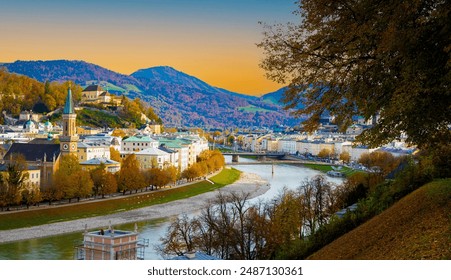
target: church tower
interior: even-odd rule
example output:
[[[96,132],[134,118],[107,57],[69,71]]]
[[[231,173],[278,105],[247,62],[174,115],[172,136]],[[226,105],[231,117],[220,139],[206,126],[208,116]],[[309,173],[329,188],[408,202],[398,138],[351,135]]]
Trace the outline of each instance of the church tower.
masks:
[[[79,138],[76,134],[76,115],[74,109],[74,105],[70,86],[69,86],[64,108],[62,116],[63,122],[63,135],[59,137],[60,141],[61,155],[73,154],[77,154],[77,143]]]

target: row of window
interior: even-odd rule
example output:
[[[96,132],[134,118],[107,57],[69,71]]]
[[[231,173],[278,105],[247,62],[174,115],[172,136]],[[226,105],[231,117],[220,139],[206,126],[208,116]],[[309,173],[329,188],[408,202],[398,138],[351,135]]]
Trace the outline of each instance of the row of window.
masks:
[[[133,146],[135,146],[136,143],[136,146],[150,146],[148,144],[150,143],[137,143],[133,142]],[[124,146],[128,145],[126,144],[128,143],[124,142]]]

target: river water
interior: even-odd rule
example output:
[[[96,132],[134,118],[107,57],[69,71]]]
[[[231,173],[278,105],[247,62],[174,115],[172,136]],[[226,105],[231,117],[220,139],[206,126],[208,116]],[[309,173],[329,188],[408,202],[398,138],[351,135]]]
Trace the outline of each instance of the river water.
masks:
[[[70,260],[74,259],[74,246],[80,244],[83,239],[82,231],[76,233],[66,234],[50,237],[33,239],[22,241],[3,244],[0,244],[0,259],[7,260]],[[273,165],[237,165],[233,167],[244,172],[257,174],[270,183],[270,189],[264,194],[251,200],[251,204],[259,200],[270,201],[280,194],[283,188],[294,189],[299,186],[302,181],[322,173],[301,166],[283,165]],[[138,223],[139,238],[149,239],[149,247],[145,249],[145,254],[144,258],[149,260],[162,259],[155,249],[160,243],[160,238],[165,235],[170,219],[159,219]],[[118,229],[133,230],[135,224],[126,224],[128,225],[117,226]],[[327,177],[329,181],[339,184],[343,179]],[[240,158],[240,162],[252,162],[252,159]],[[230,162],[230,157],[226,156],[226,162]],[[196,215],[196,213],[186,213],[192,215]]]

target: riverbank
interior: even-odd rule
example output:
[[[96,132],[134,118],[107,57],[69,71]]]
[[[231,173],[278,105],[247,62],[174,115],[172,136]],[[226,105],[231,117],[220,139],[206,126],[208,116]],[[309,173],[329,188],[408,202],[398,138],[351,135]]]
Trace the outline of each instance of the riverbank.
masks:
[[[208,202],[215,198],[218,192],[242,192],[249,193],[251,197],[256,197],[264,193],[270,189],[269,184],[259,176],[251,173],[242,173],[239,179],[235,182],[220,189],[195,196],[170,202],[118,213],[69,221],[17,229],[0,231],[0,243],[10,242],[56,235],[74,232],[82,231],[86,228],[91,229],[106,228],[110,224],[117,225],[142,221],[154,219],[165,218],[187,213],[195,212],[204,208]]]

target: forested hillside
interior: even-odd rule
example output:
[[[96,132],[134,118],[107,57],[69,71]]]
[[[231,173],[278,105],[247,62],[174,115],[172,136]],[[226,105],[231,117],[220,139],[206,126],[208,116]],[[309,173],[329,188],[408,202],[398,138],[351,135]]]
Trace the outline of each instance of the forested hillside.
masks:
[[[16,117],[24,110],[32,110],[38,113],[46,114],[64,106],[67,90],[70,84],[71,89],[75,103],[79,103],[81,97],[82,87],[73,81],[55,82],[48,82],[42,83],[26,76],[10,73],[4,68],[0,68],[0,112],[4,112]],[[118,110],[91,108],[87,108],[81,111],[77,119],[78,123],[82,125],[86,125],[104,127],[126,127],[133,126],[137,127],[141,125],[145,122],[142,118],[142,113],[151,120],[160,123],[162,122],[158,115],[154,113],[153,108],[138,98],[131,100],[124,96],[122,102],[122,110]],[[53,121],[58,120],[61,114],[56,113],[52,118]],[[0,115],[0,123],[4,123],[4,114]]]
[[[256,97],[228,91],[208,84],[197,78],[176,70],[171,67],[159,66],[138,70],[130,75],[124,75],[93,64],[82,61],[56,60],[54,61],[19,61],[3,64],[9,71],[34,78],[41,82],[50,81],[61,81],[71,80],[83,86],[94,83],[100,84],[111,92],[118,95],[123,94],[131,98],[137,97],[151,104],[155,111],[159,115],[166,125],[175,126],[195,126],[221,128],[228,127],[240,127],[263,126],[270,127],[280,125],[292,125],[299,124],[299,120],[295,120],[288,112],[283,110],[279,102],[274,98]]]

